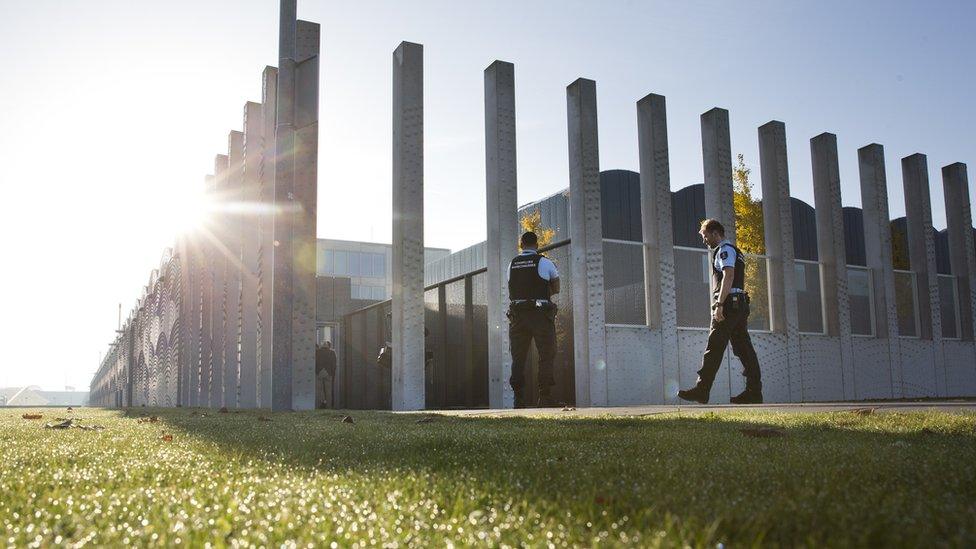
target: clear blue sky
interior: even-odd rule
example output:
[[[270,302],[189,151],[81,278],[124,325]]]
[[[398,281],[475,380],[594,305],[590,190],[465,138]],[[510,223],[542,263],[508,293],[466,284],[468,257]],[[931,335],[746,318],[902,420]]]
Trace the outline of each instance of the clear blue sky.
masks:
[[[299,16],[323,24],[319,236],[390,241],[391,52],[402,39],[425,44],[426,114],[426,244],[457,249],[484,239],[483,69],[495,58],[516,63],[520,202],[536,199],[568,186],[565,86],[581,75],[598,81],[601,168],[637,169],[635,100],[652,91],[668,97],[673,188],[701,181],[699,114],[715,105],[730,109],[733,153],[743,152],[758,181],[757,127],[773,118],[786,122],[793,196],[812,202],[808,139],[825,130],[838,134],[845,205],[859,205],[855,149],[873,141],[886,146],[892,218],[904,214],[899,158],[918,152],[928,153],[935,226],[945,227],[940,167],[957,160],[976,166],[974,2],[820,1],[652,2],[510,1],[299,1]],[[4,314],[0,316],[0,385],[85,386],[113,335],[118,302],[130,308],[165,246],[171,243],[180,201],[198,190],[215,154],[225,149],[227,130],[240,128],[244,101],[260,99],[260,70],[276,63],[277,1],[1,1],[0,23],[0,156],[5,254],[0,280]]]

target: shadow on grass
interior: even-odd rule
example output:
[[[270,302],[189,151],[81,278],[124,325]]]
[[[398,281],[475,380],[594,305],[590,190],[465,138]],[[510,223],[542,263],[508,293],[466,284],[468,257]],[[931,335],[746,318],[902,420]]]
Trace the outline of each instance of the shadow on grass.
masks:
[[[693,530],[711,528],[717,540],[766,541],[789,544],[845,540],[849,543],[903,543],[936,539],[952,542],[972,539],[976,510],[971,504],[976,493],[976,434],[972,415],[880,414],[864,416],[844,412],[803,416],[733,414],[673,415],[638,418],[470,418],[435,416],[429,422],[417,423],[424,416],[371,412],[349,412],[355,423],[342,423],[345,413],[330,411],[276,414],[254,411],[226,413],[187,409],[152,411],[179,434],[214,443],[229,455],[333,474],[377,478],[377,482],[436,483],[461,497],[481,497],[485,506],[519,501],[527,509],[565,509],[601,524],[622,520],[660,521],[662,516],[674,518]],[[741,431],[772,426],[769,438],[748,436]]]

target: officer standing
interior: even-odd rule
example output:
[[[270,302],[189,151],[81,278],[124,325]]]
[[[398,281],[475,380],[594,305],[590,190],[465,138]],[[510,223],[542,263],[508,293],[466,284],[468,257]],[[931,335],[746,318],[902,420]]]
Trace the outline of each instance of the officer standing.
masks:
[[[702,222],[699,233],[709,250],[712,278],[712,317],[707,346],[703,356],[702,366],[698,373],[698,382],[692,389],[678,391],[678,396],[682,399],[704,404],[708,402],[711,387],[724,355],[727,345],[731,341],[733,351],[743,364],[746,381],[746,391],[730,399],[733,404],[757,404],[763,402],[761,377],[759,363],[747,329],[749,313],[749,295],[744,291],[745,265],[743,253],[725,237],[725,230],[721,223],[713,219],[707,219]]]
[[[555,406],[550,390],[554,384],[553,365],[556,348],[555,322],[556,306],[551,300],[551,296],[559,292],[560,286],[559,274],[554,263],[548,258],[538,252],[538,239],[536,234],[530,231],[521,236],[521,253],[512,260],[509,267],[508,282],[510,301],[509,313],[512,366],[510,384],[515,392],[515,408],[524,408],[530,404],[525,385],[525,366],[530,344],[534,339],[539,357],[537,406]]]

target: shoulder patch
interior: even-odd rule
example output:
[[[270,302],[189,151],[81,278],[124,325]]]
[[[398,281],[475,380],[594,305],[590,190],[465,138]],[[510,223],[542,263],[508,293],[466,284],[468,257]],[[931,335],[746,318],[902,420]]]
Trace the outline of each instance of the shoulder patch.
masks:
[[[726,251],[722,251],[720,255],[720,258],[723,260],[727,259],[728,255],[728,252]]]

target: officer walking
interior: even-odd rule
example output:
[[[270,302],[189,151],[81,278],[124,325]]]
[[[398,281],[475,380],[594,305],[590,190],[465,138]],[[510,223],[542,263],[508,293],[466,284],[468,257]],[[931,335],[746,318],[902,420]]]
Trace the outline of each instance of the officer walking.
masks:
[[[559,292],[560,286],[559,274],[554,263],[548,258],[538,252],[538,239],[536,233],[529,231],[520,236],[521,253],[512,260],[509,268],[508,283],[511,303],[509,310],[512,365],[510,384],[515,394],[515,408],[523,408],[531,404],[525,386],[525,366],[530,344],[534,340],[539,356],[537,405],[547,407],[555,405],[551,395],[551,388],[554,384],[553,365],[556,348],[555,322],[556,306],[551,300],[551,296]]]
[[[707,219],[702,222],[699,233],[709,250],[712,278],[712,317],[707,346],[703,356],[702,366],[698,373],[698,382],[692,389],[678,391],[680,399],[704,404],[708,402],[711,387],[724,355],[727,345],[731,341],[733,351],[743,364],[746,381],[746,391],[730,399],[733,404],[757,404],[763,402],[761,377],[758,359],[747,330],[749,313],[749,295],[744,291],[745,265],[743,253],[725,237],[725,230],[721,223],[713,219]]]

